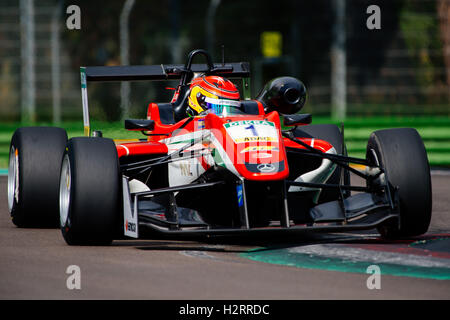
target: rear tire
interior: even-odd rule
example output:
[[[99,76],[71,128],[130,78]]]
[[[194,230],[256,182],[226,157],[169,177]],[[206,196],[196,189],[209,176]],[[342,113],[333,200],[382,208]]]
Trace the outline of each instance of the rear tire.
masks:
[[[432,191],[430,171],[427,155],[422,139],[416,130],[411,128],[400,128],[396,129],[379,130],[372,133],[369,139],[367,147],[367,158],[370,163],[374,164],[378,163],[385,168],[391,187],[399,187],[400,229],[397,223],[388,223],[378,227],[378,230],[383,237],[388,238],[397,238],[417,236],[426,233],[430,223],[432,211]]]
[[[8,207],[14,224],[19,227],[58,227],[58,198],[60,166],[62,157],[67,141],[67,135],[64,129],[51,127],[24,127],[16,130],[12,137],[10,148],[8,179]]]
[[[335,149],[337,153],[347,155],[347,151],[343,140],[343,136],[338,126],[331,124],[319,124],[315,125],[309,125],[298,128],[294,131],[294,137],[311,138],[315,138],[329,142]],[[350,174],[348,170],[343,169],[337,165],[335,170],[326,183],[333,184],[339,184],[350,185]],[[340,196],[339,190],[329,189],[323,189],[319,197],[319,203],[322,203],[337,200]],[[341,182],[341,171],[344,170],[344,178]],[[349,192],[344,192],[344,196],[346,197],[350,196]]]
[[[70,139],[61,166],[60,193],[60,221],[62,234],[68,245],[110,245],[120,222],[121,192],[119,161],[114,143],[111,139],[79,137]]]

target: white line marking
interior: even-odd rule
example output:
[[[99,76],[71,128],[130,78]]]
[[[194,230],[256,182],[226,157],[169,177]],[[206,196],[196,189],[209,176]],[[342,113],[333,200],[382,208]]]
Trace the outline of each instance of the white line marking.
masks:
[[[183,250],[179,252],[181,254],[188,257],[212,259],[213,260],[217,260],[216,258],[203,251],[191,250]]]
[[[318,245],[308,245],[300,247],[295,247],[288,250],[291,253],[307,254],[313,256],[317,256],[333,258],[339,258],[349,260],[353,262],[362,262],[385,263],[408,266],[429,267],[435,267],[450,268],[450,259],[445,259],[427,256],[423,256],[411,254],[401,254],[393,252],[386,252],[354,248],[339,244],[320,244]]]
[[[431,175],[444,176],[450,176],[450,170],[441,170],[437,169],[435,170],[431,170]]]

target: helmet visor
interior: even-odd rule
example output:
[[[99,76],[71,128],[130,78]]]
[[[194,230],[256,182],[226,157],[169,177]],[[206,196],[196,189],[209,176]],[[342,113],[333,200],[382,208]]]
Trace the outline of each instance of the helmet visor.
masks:
[[[207,112],[216,114],[217,115],[225,116],[237,114],[241,114],[243,113],[240,108],[241,104],[240,105],[240,101],[224,99],[217,99],[206,97],[205,102],[204,101],[206,109],[207,107]]]

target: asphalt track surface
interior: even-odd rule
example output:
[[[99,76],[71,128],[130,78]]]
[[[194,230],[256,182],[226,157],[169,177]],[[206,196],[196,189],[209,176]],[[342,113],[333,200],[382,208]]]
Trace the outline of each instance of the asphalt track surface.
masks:
[[[268,248],[280,255],[289,256],[301,252],[314,256],[308,250],[328,250],[345,245],[344,257],[358,255],[362,252],[387,252],[389,257],[411,262],[433,260],[448,266],[450,255],[450,173],[432,174],[433,192],[433,215],[429,233],[414,240],[416,247],[412,248],[409,242],[382,242],[374,232],[299,236],[295,238],[267,239],[217,239],[205,241],[153,240],[132,240],[114,241],[111,247],[73,247],[66,245],[58,229],[19,229],[11,223],[7,207],[7,177],[0,177],[0,299],[156,299],[160,300],[185,299],[236,299],[241,300],[281,299],[292,300],[315,299],[450,299],[450,280],[431,279],[426,277],[383,274],[383,263],[381,269],[381,289],[368,290],[367,283],[370,273],[352,272],[351,268],[341,267],[338,271],[306,268],[295,264],[290,265],[269,263],[247,257],[250,249]],[[68,290],[66,269],[71,265],[79,265],[81,289]],[[427,239],[443,239],[438,245],[427,247]],[[374,261],[368,261],[366,265],[376,264],[378,255],[374,254]]]

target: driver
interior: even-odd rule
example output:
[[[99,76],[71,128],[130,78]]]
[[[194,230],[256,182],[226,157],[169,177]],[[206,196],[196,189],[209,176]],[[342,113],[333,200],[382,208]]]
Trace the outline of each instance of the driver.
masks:
[[[218,115],[226,116],[232,114],[241,114],[240,109],[240,97],[239,92],[235,85],[229,80],[216,76],[202,76],[192,80],[190,87],[190,93],[188,99],[188,103],[187,114],[192,117],[200,115],[204,115],[211,112]]]

